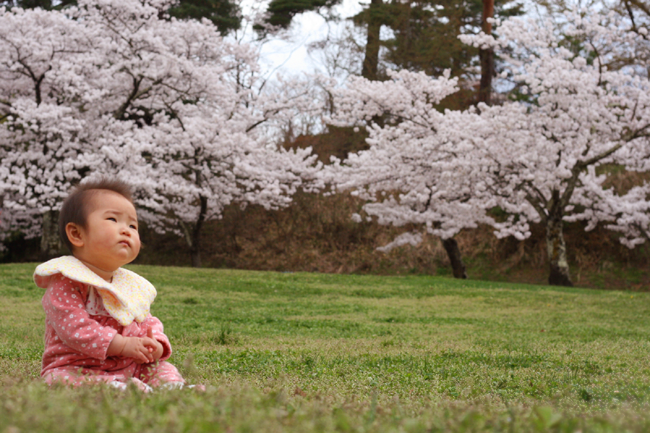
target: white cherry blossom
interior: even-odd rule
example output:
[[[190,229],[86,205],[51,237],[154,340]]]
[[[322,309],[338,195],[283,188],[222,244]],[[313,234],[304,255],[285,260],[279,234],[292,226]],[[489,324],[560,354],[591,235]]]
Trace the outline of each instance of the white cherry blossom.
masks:
[[[648,239],[648,185],[640,185],[622,195],[603,185],[613,166],[635,171],[650,171],[650,86],[643,58],[635,65],[630,54],[647,51],[647,40],[614,17],[595,12],[571,15],[560,30],[553,24],[536,22],[526,18],[511,18],[498,25],[498,38],[483,34],[462,37],[464,41],[480,47],[491,46],[506,60],[507,73],[529,96],[527,100],[508,101],[498,106],[480,106],[464,111],[437,111],[436,104],[455,90],[456,83],[446,77],[433,78],[407,71],[391,74],[391,80],[381,83],[355,78],[342,90],[335,92],[337,112],[333,124],[368,124],[370,149],[336,162],[327,176],[338,189],[348,189],[368,201],[363,210],[383,224],[417,226],[446,240],[462,229],[482,223],[494,225],[497,236],[514,236],[521,240],[531,235],[529,223],[543,223],[546,229],[551,284],[571,285],[562,228],[564,221],[588,220],[588,230],[600,222],[622,234],[621,241],[631,247]],[[496,219],[487,211],[499,206],[509,216]],[[398,239],[389,246],[417,240],[412,235]],[[628,59],[622,67],[609,69],[621,58]],[[569,46],[567,36],[579,45]],[[382,125],[374,122],[381,115]]]
[[[318,165],[310,149],[289,151],[270,143],[268,129],[290,116],[321,109],[308,80],[286,82],[293,92],[262,92],[256,50],[247,45],[223,39],[214,25],[207,21],[165,19],[164,12],[171,2],[154,0],[80,0],[77,7],[56,11],[14,9],[0,12],[0,116],[4,121],[0,126],[0,181],[6,214],[31,213],[34,224],[48,225],[71,186],[85,178],[110,175],[120,176],[136,188],[137,204],[142,207],[141,217],[160,230],[173,230],[186,238],[195,265],[200,264],[199,245],[203,222],[220,217],[223,207],[234,202],[259,204],[270,209],[287,206],[297,188],[316,188]]]

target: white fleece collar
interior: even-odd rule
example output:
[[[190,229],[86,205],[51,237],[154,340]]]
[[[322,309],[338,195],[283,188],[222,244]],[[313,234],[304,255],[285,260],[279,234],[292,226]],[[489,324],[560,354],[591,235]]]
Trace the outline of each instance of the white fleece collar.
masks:
[[[40,288],[47,288],[52,277],[59,274],[76,281],[93,286],[101,296],[104,306],[108,313],[123,326],[127,326],[135,320],[140,323],[145,320],[150,311],[150,306],[153,302],[157,294],[156,290],[151,283],[144,278],[126,269],[119,268],[113,273],[113,277],[110,283],[97,275],[87,267],[79,260],[73,256],[63,256],[44,263],[37,267],[34,274],[34,281]]]

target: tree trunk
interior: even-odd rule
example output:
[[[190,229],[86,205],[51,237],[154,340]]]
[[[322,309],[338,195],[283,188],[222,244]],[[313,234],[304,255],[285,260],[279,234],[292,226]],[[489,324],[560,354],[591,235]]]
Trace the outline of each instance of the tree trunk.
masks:
[[[41,260],[48,260],[61,254],[61,248],[62,246],[58,231],[58,218],[59,212],[50,210],[44,213],[42,217],[42,228],[41,243],[40,247],[41,251]]]
[[[461,254],[457,243],[454,238],[442,239],[443,246],[447,253],[452,267],[453,273],[454,278],[463,279],[467,279],[466,268],[462,261]]]
[[[191,261],[191,266],[196,268],[200,268],[202,264],[201,260],[200,251],[198,248],[192,247],[191,249],[190,247]]]
[[[362,76],[371,80],[376,80],[377,76],[380,42],[381,17],[380,16],[383,0],[371,0],[369,7],[369,11],[367,37],[367,41],[364,60],[362,66]]]
[[[479,55],[481,70],[481,78],[479,87],[478,102],[482,102],[490,106],[491,103],[491,98],[492,78],[495,72],[494,59],[494,51],[491,49],[479,49]],[[482,30],[489,35],[492,31],[492,25],[488,22],[488,18],[493,18],[494,14],[494,0],[483,0]]]
[[[547,253],[550,265],[549,284],[559,286],[573,286],[570,278],[568,261],[566,255],[566,247],[563,235],[563,225],[561,208],[558,206],[559,210],[552,213],[548,218],[546,222],[546,233]]]
[[[197,268],[202,266],[201,259],[200,251],[201,239],[201,233],[202,227],[206,217],[208,200],[206,197],[201,196],[199,197],[200,205],[200,210],[198,218],[194,226],[191,236],[191,241],[190,250],[192,266]]]

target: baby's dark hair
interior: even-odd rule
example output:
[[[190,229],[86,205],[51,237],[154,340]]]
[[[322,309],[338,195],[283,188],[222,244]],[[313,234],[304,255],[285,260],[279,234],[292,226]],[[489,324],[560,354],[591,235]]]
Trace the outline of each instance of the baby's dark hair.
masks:
[[[70,194],[63,203],[59,217],[59,235],[62,241],[72,253],[73,246],[68,238],[66,231],[66,227],[68,223],[73,223],[85,228],[89,212],[88,205],[92,196],[100,190],[111,191],[121,195],[133,203],[131,187],[126,183],[120,180],[103,178],[98,180],[86,182],[73,188]]]

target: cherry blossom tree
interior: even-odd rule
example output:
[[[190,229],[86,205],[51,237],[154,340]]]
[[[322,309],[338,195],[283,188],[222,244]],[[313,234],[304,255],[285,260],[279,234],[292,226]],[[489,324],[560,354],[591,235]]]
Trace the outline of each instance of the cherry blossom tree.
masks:
[[[390,73],[391,81],[375,82],[359,77],[350,77],[348,84],[344,89],[335,89],[335,113],[331,122],[342,126],[353,120],[356,125],[368,126],[370,148],[357,154],[350,154],[344,162],[336,161],[327,171],[327,180],[339,190],[348,190],[368,202],[362,209],[368,215],[384,225],[421,227],[429,233],[440,237],[447,252],[456,278],[467,278],[454,235],[464,228],[474,228],[480,223],[492,223],[492,219],[486,214],[486,204],[479,193],[484,185],[465,173],[472,173],[463,165],[466,161],[459,157],[461,153],[472,148],[462,143],[473,138],[473,133],[467,127],[459,128],[467,119],[463,112],[439,112],[435,107],[447,96],[458,90],[457,79],[446,76],[432,78],[422,73],[404,71]],[[379,250],[384,251],[406,244],[418,244],[421,240],[421,232],[417,228],[400,236]],[[381,117],[385,123],[380,126],[372,121]],[[355,215],[356,221],[361,221],[361,215]]]
[[[498,236],[513,235],[519,238],[529,236],[529,222],[541,222],[546,228],[547,255],[550,267],[549,284],[571,285],[563,228],[565,221],[589,220],[588,230],[601,221],[623,233],[622,240],[629,247],[640,241],[638,226],[645,224],[639,210],[648,208],[648,195],[639,192],[648,188],[644,185],[623,194],[605,186],[612,166],[634,171],[648,171],[650,120],[650,86],[643,56],[637,58],[638,64],[624,64],[620,69],[608,69],[619,57],[635,58],[629,52],[647,53],[647,42],[642,33],[631,31],[629,25],[612,15],[573,13],[559,32],[549,23],[541,23],[528,19],[511,19],[499,26],[499,39],[482,34],[464,40],[479,45],[492,45],[510,58],[512,76],[530,96],[529,102],[507,103],[500,107],[479,106],[481,121],[474,124],[482,140],[474,156],[479,165],[488,168],[487,182],[499,205],[512,216],[496,225]]]
[[[234,202],[241,205],[258,204],[268,209],[276,209],[288,205],[299,187],[312,188],[318,180],[316,157],[309,148],[290,151],[269,143],[269,128],[291,116],[317,109],[309,83],[295,80],[285,83],[283,94],[258,92],[260,86],[256,52],[252,47],[223,39],[211,24],[192,21],[167,21],[152,19],[146,26],[147,35],[141,35],[142,27],[132,27],[126,17],[112,22],[127,23],[125,27],[114,24],[107,28],[116,44],[112,56],[116,65],[127,52],[127,59],[148,59],[135,63],[121,64],[115,76],[116,81],[134,82],[125,94],[136,95],[127,106],[121,107],[124,117],[135,120],[139,127],[133,134],[134,140],[124,140],[107,147],[108,166],[123,177],[138,172],[141,192],[137,202],[143,207],[145,219],[160,231],[171,230],[183,236],[189,248],[194,266],[200,266],[200,242],[203,225],[207,221],[219,218],[225,206]],[[163,56],[150,47],[165,47]],[[98,24],[109,22],[104,16],[97,16]],[[138,43],[146,37],[148,44]],[[139,156],[125,159],[124,155]]]
[[[337,122],[353,119],[364,124],[380,114],[389,120],[384,126],[372,125],[368,142],[371,148],[335,166],[331,180],[340,188],[351,188],[368,201],[364,210],[386,224],[422,226],[445,239],[464,227],[470,227],[480,222],[494,225],[498,236],[514,236],[521,240],[530,235],[529,223],[541,223],[545,226],[548,258],[550,267],[549,284],[571,285],[563,228],[565,221],[588,220],[587,230],[601,222],[622,233],[621,241],[630,246],[643,242],[648,232],[648,185],[641,185],[624,193],[605,187],[612,166],[638,171],[649,171],[650,91],[644,56],[633,57],[629,53],[647,53],[645,30],[629,31],[629,26],[610,15],[576,13],[564,22],[560,32],[554,24],[513,17],[497,27],[499,38],[484,34],[462,37],[465,41],[483,49],[494,48],[508,61],[510,77],[529,98],[490,107],[484,104],[463,112],[437,112],[436,105],[454,86],[443,78],[434,79],[404,71],[393,75],[391,82],[377,83],[356,79],[347,88],[337,93]],[[494,221],[485,211],[498,206],[509,215],[504,221]],[[628,62],[617,69],[608,69],[607,64],[616,64],[616,58],[638,59],[636,64]],[[418,237],[397,238],[396,243],[417,242]]]
[[[13,46],[3,66],[3,72],[24,82],[25,101],[17,99],[11,88],[5,91],[7,124],[2,124],[3,166],[9,175],[1,179],[4,191],[23,196],[22,208],[56,209],[70,186],[83,178],[110,175],[120,176],[135,186],[138,204],[143,207],[142,218],[160,230],[172,230],[186,237],[194,265],[200,265],[199,247],[202,225],[209,219],[219,218],[223,207],[231,202],[259,204],[271,209],[287,205],[297,188],[315,186],[318,167],[309,149],[289,151],[270,144],[268,131],[275,122],[282,122],[293,113],[309,111],[319,106],[306,82],[285,83],[293,90],[279,95],[260,91],[256,52],[249,46],[223,39],[214,25],[207,21],[165,19],[163,11],[169,7],[169,1],[104,0],[99,2],[79,1],[79,7],[57,12],[11,10],[2,18],[15,24]],[[32,27],[45,34],[41,42],[47,47],[65,45],[65,49],[44,50],[42,65],[30,66],[36,57],[24,54]],[[65,179],[44,192],[42,186],[58,176]],[[41,72],[42,78],[32,78],[25,64]],[[40,26],[33,16],[56,22],[59,28],[48,23]],[[38,85],[45,96],[37,97]]]
[[[93,35],[83,26],[60,13],[15,8],[10,12],[0,8],[0,167],[0,193],[3,199],[3,221],[19,221],[27,236],[35,236],[42,232],[33,226],[43,223],[42,247],[44,251],[59,249],[56,231],[57,209],[62,197],[74,182],[78,182],[91,168],[81,157],[92,150],[92,133],[87,122],[103,92],[88,81],[95,76],[96,58],[92,54]],[[13,223],[4,230],[18,227]]]

